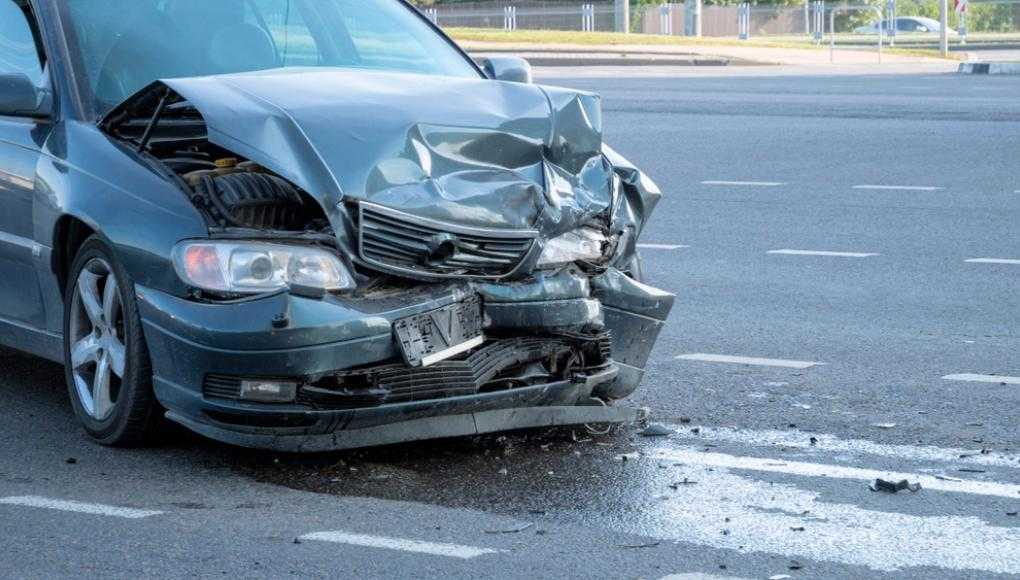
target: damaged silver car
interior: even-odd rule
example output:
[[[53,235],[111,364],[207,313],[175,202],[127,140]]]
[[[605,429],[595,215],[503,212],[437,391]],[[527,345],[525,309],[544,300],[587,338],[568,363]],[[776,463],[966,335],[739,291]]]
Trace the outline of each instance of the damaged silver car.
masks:
[[[631,420],[637,411],[614,402],[634,392],[674,296],[643,284],[636,242],[661,194],[647,177],[603,143],[600,101],[597,95],[532,84],[528,64],[512,57],[472,60],[409,3],[388,0],[0,0],[0,43],[14,55],[0,54],[0,255],[4,278],[0,342],[65,363],[71,402],[87,433],[104,444],[143,443],[164,417],[217,440],[245,446],[295,451],[327,450],[532,427]]]

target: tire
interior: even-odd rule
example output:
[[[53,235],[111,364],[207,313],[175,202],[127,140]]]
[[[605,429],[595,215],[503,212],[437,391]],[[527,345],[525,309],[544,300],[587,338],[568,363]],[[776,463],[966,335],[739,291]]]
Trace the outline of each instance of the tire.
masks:
[[[154,395],[150,357],[145,343],[131,279],[108,245],[94,234],[81,247],[71,267],[64,298],[64,350],[65,376],[74,412],[88,435],[102,445],[128,447],[142,445],[152,441],[157,431],[163,412]]]

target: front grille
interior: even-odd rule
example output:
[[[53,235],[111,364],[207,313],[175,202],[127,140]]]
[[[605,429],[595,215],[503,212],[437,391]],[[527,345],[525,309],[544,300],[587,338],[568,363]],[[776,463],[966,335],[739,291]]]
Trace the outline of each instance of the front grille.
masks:
[[[470,228],[423,218],[369,203],[361,203],[359,217],[360,241],[360,256],[366,263],[384,270],[422,275],[447,277],[456,276],[487,278],[501,278],[513,273],[532,249],[537,232],[529,230],[499,230]]]
[[[386,404],[441,399],[544,383],[567,379],[575,372],[589,372],[603,368],[610,362],[610,339],[607,333],[593,335],[577,335],[549,337],[523,337],[498,339],[458,359],[443,361],[427,367],[412,367],[399,363],[342,371],[313,385],[304,386],[299,392],[298,402],[335,409],[370,407]],[[529,364],[538,362],[546,365],[543,374],[536,375],[528,370]]]

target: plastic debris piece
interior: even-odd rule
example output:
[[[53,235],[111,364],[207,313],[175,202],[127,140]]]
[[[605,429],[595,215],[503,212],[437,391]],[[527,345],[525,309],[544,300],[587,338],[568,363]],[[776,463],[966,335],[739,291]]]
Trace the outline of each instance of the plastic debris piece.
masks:
[[[802,532],[806,530],[807,529],[803,526],[794,526],[789,528],[792,531]]]
[[[652,542],[641,544],[631,544],[621,545],[618,547],[625,549],[634,549],[651,548],[659,546],[661,542],[659,541]]]
[[[615,459],[625,462],[630,461],[636,461],[641,455],[637,452],[633,452],[631,453],[626,453],[615,456]]]
[[[788,566],[789,570],[798,570],[803,568],[803,563],[802,565],[799,561],[793,560],[792,559]]]
[[[964,481],[962,479],[944,475],[936,474],[934,477],[939,480],[956,482],[960,482]]]
[[[771,577],[770,575],[769,580],[785,580],[791,578],[791,576],[786,574],[777,574],[772,576]]]
[[[674,431],[660,424],[650,424],[638,434],[645,437],[666,436],[672,434]]]
[[[921,490],[921,483],[911,483],[906,479],[894,482],[878,478],[868,487],[872,491],[877,492],[896,493],[903,490],[907,490],[914,492]]]
[[[676,490],[680,488],[678,487],[689,485],[693,485],[699,482],[691,480],[685,477],[682,481],[675,482],[669,485],[670,488]]]
[[[984,473],[987,471],[983,469],[982,469],[966,467],[962,468],[959,468],[958,471],[968,473]]]
[[[876,428],[883,429],[891,429],[896,427],[898,425],[895,423],[875,423],[871,425]]]

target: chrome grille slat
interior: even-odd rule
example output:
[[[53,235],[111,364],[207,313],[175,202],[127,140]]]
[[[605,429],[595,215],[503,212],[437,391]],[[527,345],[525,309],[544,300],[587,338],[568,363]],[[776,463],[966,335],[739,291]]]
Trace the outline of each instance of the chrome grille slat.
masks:
[[[458,224],[447,224],[415,216],[363,201],[359,209],[359,253],[364,262],[380,269],[430,276],[459,276],[498,279],[513,273],[532,249],[537,233],[529,230],[503,230],[467,228]],[[437,236],[441,242],[445,238],[455,243],[455,251],[444,260],[429,259],[429,251]]]

